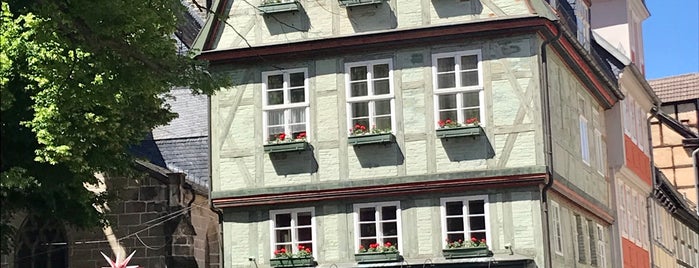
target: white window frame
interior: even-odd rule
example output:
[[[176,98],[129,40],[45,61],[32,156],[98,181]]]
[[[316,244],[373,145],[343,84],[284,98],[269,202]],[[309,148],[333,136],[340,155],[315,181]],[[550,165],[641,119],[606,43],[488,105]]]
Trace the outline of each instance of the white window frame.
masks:
[[[291,229],[292,240],[291,244],[292,252],[295,253],[298,251],[298,246],[300,241],[297,238],[296,231],[299,227],[296,223],[297,219],[297,215],[300,213],[306,213],[310,212],[311,216],[311,233],[312,255],[317,258],[317,250],[318,252],[317,243],[316,232],[315,211],[313,207],[309,207],[305,208],[301,208],[277,210],[269,210],[270,222],[270,253],[274,252],[277,248],[276,235],[276,230],[280,228],[275,228],[275,215],[284,214],[291,214],[291,226],[288,228],[281,228],[284,229]],[[305,227],[307,226],[300,226]]]
[[[591,31],[590,14],[590,8],[586,5],[584,1],[580,0],[575,0],[574,10],[577,21],[577,39],[585,49],[589,51],[590,49],[591,39],[590,41],[591,36],[590,29]]]
[[[635,203],[632,199],[631,188],[627,185],[626,187],[625,185],[625,196],[627,207],[626,219],[628,236],[626,237],[631,241],[633,241],[635,236],[633,217],[632,215],[635,213]]]
[[[624,185],[622,181],[618,181],[617,190],[617,205],[619,212],[618,211],[619,224],[621,231],[623,237],[627,237],[628,235],[627,231],[628,229],[626,217],[626,207],[625,190]]]
[[[559,204],[552,200],[550,202],[551,206],[551,210],[552,214],[551,215],[553,223],[553,227],[554,235],[553,237],[554,241],[554,247],[555,253],[561,256],[564,256],[563,251],[562,222],[561,224],[560,208]]]
[[[393,64],[391,59],[381,59],[377,60],[345,63],[345,81],[347,121],[347,125],[351,128],[354,126],[352,122],[352,103],[361,102],[369,102],[368,107],[368,113],[369,125],[365,127],[370,130],[375,124],[375,101],[390,100],[391,120],[391,133],[395,133],[396,125],[395,98],[395,92],[393,78]],[[365,66],[367,67],[367,96],[351,97],[351,68]],[[372,81],[374,81],[373,74],[373,65],[388,64],[389,72],[388,80],[389,82],[389,94],[378,95],[374,95],[374,90]]]
[[[262,90],[263,94],[262,99],[263,121],[263,143],[266,144],[269,142],[269,132],[268,113],[272,111],[284,110],[284,133],[291,138],[292,135],[290,127],[291,109],[298,108],[305,108],[305,117],[306,137],[310,139],[310,106],[308,81],[309,83],[307,68],[297,68],[295,69],[279,70],[275,71],[263,72],[261,73],[262,83]],[[268,89],[267,81],[269,76],[279,75],[283,75],[283,94],[284,102],[283,104],[271,105],[268,104],[268,97],[267,93]],[[294,103],[290,103],[290,74],[304,72],[304,102]]]
[[[583,162],[584,163],[589,166],[590,166],[590,158],[589,145],[588,122],[586,118],[581,114],[579,117],[580,140],[581,154],[581,158]]]
[[[377,243],[384,245],[384,237],[382,228],[381,223],[389,221],[381,221],[381,208],[389,206],[396,206],[396,211],[397,237],[397,241],[396,248],[400,251],[402,248],[402,232],[401,209],[399,201],[392,201],[390,202],[366,203],[358,204],[354,204],[353,208],[354,212],[354,216],[355,242],[355,249],[358,249],[361,244],[360,219],[359,211],[363,208],[374,208],[375,212],[376,236]]]
[[[438,122],[440,121],[439,114],[440,109],[439,102],[439,95],[448,94],[457,94],[456,100],[457,102],[457,110],[464,109],[461,94],[471,92],[479,92],[479,126],[486,126],[486,120],[483,79],[483,65],[482,52],[479,50],[468,50],[466,51],[451,52],[432,54],[432,78],[434,97],[434,108],[435,128],[439,128]],[[438,89],[438,59],[442,58],[454,58],[455,62],[454,73],[455,71],[455,88]],[[472,86],[461,87],[461,76],[457,75],[462,71],[461,66],[461,56],[473,56],[477,56],[478,62],[477,66],[478,78],[478,85]],[[467,118],[462,118],[460,111],[457,115],[456,122],[463,124]]]
[[[596,224],[597,230],[597,261],[598,267],[602,268],[606,268],[607,266],[606,253],[606,248],[604,227],[600,224]]]
[[[634,206],[633,220],[632,221],[634,225],[634,241],[637,246],[641,247],[641,240],[640,236],[641,232],[640,227],[641,229],[639,218],[640,209],[640,205],[638,195],[636,191],[632,189],[632,199]]]
[[[596,154],[597,170],[600,175],[605,176],[606,166],[605,164],[606,162],[604,158],[604,151],[605,146],[603,146],[603,141],[601,132],[597,129],[594,130],[594,131]]]
[[[469,214],[467,205],[468,201],[479,200],[483,200],[484,202],[485,231],[486,235],[486,243],[490,249],[490,240],[492,239],[490,225],[489,203],[487,195],[476,195],[474,196],[453,197],[447,198],[440,198],[441,223],[442,227],[441,234],[443,238],[441,240],[443,244],[443,248],[446,248],[447,244],[446,238],[448,237],[447,226],[446,203],[451,202],[461,201],[462,203],[464,215],[462,215],[464,218],[464,240],[470,239],[468,237],[467,230],[471,230],[470,229],[468,218]]]

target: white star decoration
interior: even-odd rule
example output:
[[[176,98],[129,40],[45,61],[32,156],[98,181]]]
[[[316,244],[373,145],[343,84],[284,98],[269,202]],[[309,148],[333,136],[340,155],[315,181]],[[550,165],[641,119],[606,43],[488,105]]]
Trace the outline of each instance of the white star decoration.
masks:
[[[126,258],[121,261],[120,262],[121,257],[119,253],[117,253],[117,256],[115,261],[113,261],[103,253],[101,251],[102,256],[107,260],[110,266],[111,267],[103,267],[106,268],[142,268],[138,265],[135,265],[127,266],[128,263],[135,253],[135,251],[134,251]]]

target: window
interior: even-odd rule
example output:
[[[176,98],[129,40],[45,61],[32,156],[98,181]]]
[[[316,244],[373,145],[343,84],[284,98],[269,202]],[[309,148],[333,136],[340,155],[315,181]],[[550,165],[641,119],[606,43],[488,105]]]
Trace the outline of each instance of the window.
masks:
[[[563,247],[562,230],[560,212],[560,208],[557,202],[551,201],[551,215],[553,223],[554,245],[555,253],[559,255],[563,256],[563,252],[562,247]]]
[[[567,0],[574,6],[577,23],[577,36],[580,43],[589,51],[590,49],[590,25],[589,8],[584,1],[580,0]]]
[[[584,239],[585,233],[585,229],[583,226],[583,221],[581,216],[579,215],[575,215],[576,229],[576,235],[578,262],[583,263],[587,262],[586,261],[585,242],[585,237]]]
[[[383,244],[389,242],[400,250],[400,207],[399,202],[386,202],[384,203],[356,204],[354,207],[356,246],[357,249],[361,245],[369,249],[369,245],[375,243]]]
[[[602,135],[599,130],[595,129],[594,134],[595,140],[596,164],[598,173],[604,176],[606,172],[606,167],[604,159],[604,153],[603,149],[607,147],[603,145]]]
[[[597,229],[597,258],[598,266],[602,268],[606,268],[607,261],[606,260],[606,248],[605,239],[604,228],[600,225],[598,224],[596,225]]]
[[[631,190],[629,186],[625,186],[626,190],[625,199],[626,197],[627,210],[626,221],[628,228],[627,228],[629,240],[633,241],[634,236],[635,238],[634,223],[633,216],[635,213],[635,203],[632,198]]]
[[[278,249],[285,248],[287,252],[291,252],[296,253],[300,245],[312,250],[315,249],[314,244],[314,231],[315,227],[314,216],[314,212],[313,208],[302,208],[304,209],[280,210],[276,210],[270,211],[271,227],[271,242],[272,248],[271,252]]]
[[[592,220],[587,219],[588,241],[589,241],[590,253],[590,264],[593,266],[597,266],[598,264],[597,240],[595,237],[596,232],[597,232],[595,224],[593,224]]]
[[[447,198],[441,199],[442,229],[442,235],[451,241],[466,240],[473,238],[480,240],[484,239],[489,240],[487,196],[473,196],[469,197]],[[446,244],[446,240],[443,242]]]
[[[622,233],[622,236],[627,236],[627,231],[628,229],[626,223],[626,211],[625,192],[623,183],[619,180],[617,187],[617,197],[616,195],[617,201],[617,206],[619,211],[618,214],[619,225]]]
[[[481,55],[480,51],[464,51],[466,52],[446,53],[437,54],[433,55],[433,79],[435,98],[435,122],[450,120],[464,124],[467,119],[476,118],[483,125],[484,114],[482,76]]]
[[[582,115],[580,115],[579,121],[580,133],[580,137],[581,155],[582,159],[585,164],[590,165],[590,156],[588,138],[588,123],[586,118]]]
[[[390,60],[375,61],[356,63],[346,63],[347,103],[349,126],[361,125],[370,128],[374,128],[384,130],[393,130],[394,99],[394,95],[392,79],[392,65]]]
[[[306,131],[309,129],[309,107],[307,83],[307,74],[305,69],[295,69],[293,70],[266,72],[262,73],[263,87],[264,94],[263,99],[263,121],[265,142],[276,140],[279,135],[283,133],[288,137],[295,138],[301,134],[307,135]]]

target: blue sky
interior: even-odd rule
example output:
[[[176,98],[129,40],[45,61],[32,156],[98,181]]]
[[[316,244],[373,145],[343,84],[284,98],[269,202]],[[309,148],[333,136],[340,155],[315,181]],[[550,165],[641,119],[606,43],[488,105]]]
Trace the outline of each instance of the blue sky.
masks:
[[[699,72],[699,0],[645,0],[651,15],[643,24],[643,33],[645,56],[646,79],[652,79],[694,72]]]

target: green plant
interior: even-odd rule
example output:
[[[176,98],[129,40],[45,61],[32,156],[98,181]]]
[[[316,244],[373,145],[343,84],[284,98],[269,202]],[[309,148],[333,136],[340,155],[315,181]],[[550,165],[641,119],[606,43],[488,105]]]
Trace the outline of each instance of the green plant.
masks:
[[[375,253],[394,252],[398,252],[398,249],[393,245],[389,242],[387,242],[383,244],[373,243],[369,245],[369,248],[366,248],[362,245],[359,246],[359,253]]]
[[[307,136],[305,131],[303,132],[295,133],[290,137],[285,133],[280,133],[270,137],[268,141],[269,145],[270,144],[284,143],[289,142],[306,141]]]
[[[473,117],[466,120],[465,119],[464,125],[456,121],[452,121],[449,117],[445,120],[440,120],[439,119],[438,124],[440,128],[455,128],[465,126],[478,126],[479,122],[478,118]]]
[[[350,136],[362,135],[369,134],[375,134],[390,133],[391,129],[390,128],[386,129],[381,129],[376,127],[375,125],[370,129],[363,125],[359,124],[355,124],[355,126],[349,130],[350,132]]]
[[[302,245],[298,245],[298,250],[295,254],[289,251],[284,247],[281,248],[274,251],[274,254],[275,258],[304,258],[312,256],[312,252],[311,248],[307,248]]]
[[[487,248],[486,239],[483,239],[479,240],[475,237],[473,237],[468,241],[464,241],[460,239],[456,241],[452,241],[448,239],[446,239],[447,243],[447,247],[448,249],[461,248],[471,248],[480,247]]]

